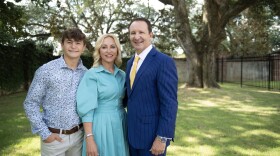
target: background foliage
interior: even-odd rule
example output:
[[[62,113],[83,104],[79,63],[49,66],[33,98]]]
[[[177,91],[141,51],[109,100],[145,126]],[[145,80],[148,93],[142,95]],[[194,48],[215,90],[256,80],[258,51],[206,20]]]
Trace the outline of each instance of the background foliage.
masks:
[[[1,94],[3,94],[16,91],[20,89],[24,89],[27,90],[30,82],[36,69],[41,65],[54,58],[52,54],[53,48],[50,46],[46,47],[45,46],[43,52],[39,45],[37,46],[34,41],[28,40],[17,43],[15,47],[10,46],[6,46],[0,45],[0,63],[1,61],[0,68],[1,73],[0,78],[0,88]]]
[[[213,62],[215,57],[234,56],[240,56],[263,55],[280,49],[280,1],[274,0],[223,0],[204,1],[192,0],[178,1],[185,5],[173,6],[177,1],[174,0],[162,0],[158,1],[166,4],[161,9],[157,9],[150,5],[155,0],[95,0],[94,3],[90,0],[18,0],[12,1],[0,0],[0,61],[1,69],[0,88],[1,92],[12,91],[16,90],[21,87],[26,89],[31,80],[32,75],[36,68],[52,58],[51,53],[59,54],[59,44],[61,32],[68,27],[77,27],[83,30],[86,34],[88,38],[86,56],[91,57],[97,37],[105,33],[115,33],[119,38],[123,49],[122,53],[124,58],[130,57],[133,53],[133,51],[128,40],[128,25],[132,18],[139,17],[146,17],[152,22],[154,37],[153,43],[159,50],[174,57],[180,49],[186,55],[189,53],[195,54],[187,56],[188,65],[185,70],[189,72],[188,84],[195,84],[200,87],[207,86],[211,87],[216,86],[215,69]],[[215,26],[215,22],[219,23],[231,10],[241,5],[246,6],[233,15],[224,22],[222,30]],[[183,8],[186,12],[182,16],[177,16],[176,12]],[[180,20],[189,26],[184,25],[183,29],[179,29],[180,24]],[[189,28],[189,33],[180,36],[181,33],[187,33],[185,28]],[[212,36],[207,36],[210,34],[217,34],[216,38]],[[206,16],[212,14],[211,18],[207,19]],[[83,60],[92,60],[92,58],[86,58]],[[209,30],[210,26],[215,29]],[[195,70],[191,66],[196,66]],[[206,24],[210,24],[209,28]]]
[[[46,44],[37,44],[33,41],[29,40],[25,40],[17,44],[17,47],[6,46],[0,45],[0,63],[1,61],[0,68],[0,95],[7,94],[23,90],[27,91],[30,84],[33,78],[35,72],[41,65],[59,57],[52,54],[53,50],[53,46]],[[93,58],[91,56],[83,55],[81,57],[84,65],[88,68],[92,67],[93,62]],[[128,58],[125,58],[121,67],[121,69],[125,70],[125,65]]]

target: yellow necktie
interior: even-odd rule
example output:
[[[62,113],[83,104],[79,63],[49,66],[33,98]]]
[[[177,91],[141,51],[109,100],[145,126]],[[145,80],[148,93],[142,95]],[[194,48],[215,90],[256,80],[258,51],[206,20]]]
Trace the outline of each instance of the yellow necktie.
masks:
[[[138,62],[140,58],[139,56],[135,56],[132,69],[130,75],[130,84],[131,88],[132,88],[135,78],[137,67]]]

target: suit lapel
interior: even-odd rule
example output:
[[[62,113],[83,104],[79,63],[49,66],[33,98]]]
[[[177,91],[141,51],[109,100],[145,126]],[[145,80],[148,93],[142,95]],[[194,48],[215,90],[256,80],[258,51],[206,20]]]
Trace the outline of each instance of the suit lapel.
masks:
[[[136,74],[135,80],[131,90],[130,91],[129,96],[133,91],[133,90],[138,83],[140,81],[137,81],[141,76],[146,69],[149,68],[149,67],[153,60],[153,58],[156,53],[156,51],[154,47],[153,47],[151,51],[149,52],[144,61],[139,69]],[[131,63],[130,67],[130,69],[132,65]],[[130,83],[130,80],[129,81]]]
[[[130,76],[130,71],[132,67],[134,58],[134,55],[127,63],[126,76],[126,80],[127,84],[126,87],[127,85],[128,94],[129,96],[131,92],[130,83],[130,78],[129,74]]]

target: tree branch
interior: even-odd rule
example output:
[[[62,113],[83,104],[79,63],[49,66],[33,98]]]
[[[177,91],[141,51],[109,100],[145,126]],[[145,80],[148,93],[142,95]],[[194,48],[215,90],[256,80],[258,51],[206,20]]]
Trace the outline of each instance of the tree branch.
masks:
[[[192,33],[189,20],[189,11],[184,0],[179,1],[177,0],[172,0],[172,2],[175,9],[176,7],[175,13],[175,17],[177,33],[177,38],[180,43],[181,41],[183,45],[188,45],[184,47],[188,47],[187,49],[185,48],[185,53],[189,55],[192,52],[196,51],[196,50],[195,46],[196,42],[192,34]]]
[[[172,0],[158,0],[161,2],[166,5],[170,5],[174,6],[172,2]]]
[[[49,28],[50,27],[40,23],[27,23],[26,26],[37,26],[45,28]]]
[[[240,0],[238,1],[226,12],[225,13],[221,19],[222,19],[221,23],[224,28],[225,26],[228,22],[230,18],[232,18],[236,16],[244,10],[249,7],[259,2],[257,1],[259,0]]]
[[[46,38],[51,36],[51,33],[44,33],[40,34],[31,35],[33,34],[26,34],[30,37],[42,37]]]

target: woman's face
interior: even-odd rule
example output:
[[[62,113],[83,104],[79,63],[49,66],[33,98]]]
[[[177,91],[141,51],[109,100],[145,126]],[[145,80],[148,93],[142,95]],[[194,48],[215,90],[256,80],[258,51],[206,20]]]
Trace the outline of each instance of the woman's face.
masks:
[[[103,41],[103,42],[99,50],[101,59],[102,60],[102,64],[106,63],[107,64],[114,64],[114,62],[117,57],[118,53],[118,49],[116,44],[115,43],[114,39],[111,37],[106,37]]]

